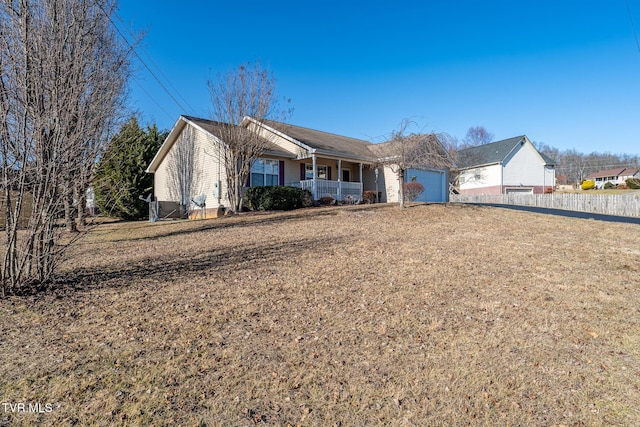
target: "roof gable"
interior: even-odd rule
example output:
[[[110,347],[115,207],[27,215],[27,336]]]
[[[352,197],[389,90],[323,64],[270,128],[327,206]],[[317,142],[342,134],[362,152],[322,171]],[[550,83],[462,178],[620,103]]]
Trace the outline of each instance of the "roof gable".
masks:
[[[505,162],[508,156],[520,145],[527,143],[531,144],[532,148],[536,151],[545,165],[554,165],[555,161],[546,155],[540,152],[533,146],[525,135],[521,135],[503,140],[462,150],[457,153],[458,157],[457,161],[459,167],[463,169]]]
[[[223,123],[184,115],[181,115],[176,122],[149,165],[146,171],[148,173],[155,173],[158,168],[186,126],[191,126],[211,137],[218,141],[220,140],[215,135],[215,128],[223,126],[234,126]]]
[[[458,151],[458,165],[462,168],[466,168],[503,162],[504,160],[526,136],[523,135],[515,137],[466,149]]]

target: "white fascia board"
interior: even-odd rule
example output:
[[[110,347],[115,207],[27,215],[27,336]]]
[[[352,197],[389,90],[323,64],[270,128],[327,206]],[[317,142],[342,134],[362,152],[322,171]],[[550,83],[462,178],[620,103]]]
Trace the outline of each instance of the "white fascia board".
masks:
[[[220,139],[192,121],[181,115],[172,128],[168,135],[146,170],[146,173],[155,173],[159,164],[169,151],[180,133],[184,128],[188,124],[192,126],[207,135],[211,136],[217,143],[223,143]],[[183,124],[179,126],[182,122]]]
[[[328,150],[314,149],[314,153],[322,156],[328,158],[339,159],[356,163],[361,163],[372,164],[376,162],[373,158],[368,158],[351,155],[344,153],[336,152]]]
[[[180,131],[182,130],[183,126],[178,129],[180,122],[186,122],[186,119],[182,116],[180,116],[165,139],[161,146],[152,160],[145,172],[148,173],[155,173],[160,162],[166,155]]]

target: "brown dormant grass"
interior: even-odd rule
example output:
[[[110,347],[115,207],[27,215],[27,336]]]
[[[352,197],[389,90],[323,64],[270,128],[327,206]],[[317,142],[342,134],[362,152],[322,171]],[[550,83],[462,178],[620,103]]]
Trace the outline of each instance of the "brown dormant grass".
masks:
[[[283,425],[547,426],[640,425],[640,226],[555,217],[494,208],[457,205],[417,205],[401,211],[387,206],[318,209],[190,222],[103,224],[76,246],[63,270],[67,280],[36,296],[10,297],[0,304],[0,425],[201,425],[220,426]],[[40,404],[40,413],[29,412],[28,404]],[[28,410],[15,411],[21,402]]]

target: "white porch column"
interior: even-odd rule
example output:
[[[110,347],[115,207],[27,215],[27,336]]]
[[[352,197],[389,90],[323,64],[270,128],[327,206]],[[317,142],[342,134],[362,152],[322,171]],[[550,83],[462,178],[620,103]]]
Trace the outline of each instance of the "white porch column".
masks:
[[[337,181],[338,182],[337,187],[337,196],[338,200],[342,200],[341,193],[341,159],[339,159],[338,162]]]
[[[362,200],[363,192],[363,164],[361,163],[359,163],[359,181],[361,185],[360,186],[360,200]]]
[[[312,167],[313,171],[312,186],[312,192],[313,200],[318,200],[317,195],[317,171],[316,160],[316,156],[314,153],[312,156]]]

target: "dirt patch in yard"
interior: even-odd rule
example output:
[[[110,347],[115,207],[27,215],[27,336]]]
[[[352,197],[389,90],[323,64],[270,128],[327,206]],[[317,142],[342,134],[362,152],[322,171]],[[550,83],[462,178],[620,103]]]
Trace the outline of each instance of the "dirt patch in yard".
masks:
[[[640,425],[640,291],[640,227],[465,205],[417,205],[401,211],[389,206],[333,208],[189,222],[102,224],[77,245],[63,271],[66,279],[45,293],[0,301],[0,425],[243,425]],[[18,403],[39,405],[40,412],[16,410]]]

